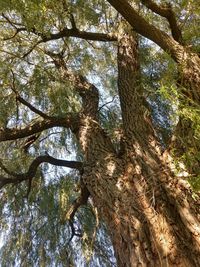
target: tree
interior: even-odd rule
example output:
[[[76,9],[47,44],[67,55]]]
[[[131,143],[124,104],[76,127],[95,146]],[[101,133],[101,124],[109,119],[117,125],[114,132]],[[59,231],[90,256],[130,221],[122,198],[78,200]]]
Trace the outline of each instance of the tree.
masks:
[[[191,30],[199,8],[194,2],[175,1],[178,17],[170,4],[159,5],[152,1],[108,1],[60,1],[57,6],[52,0],[28,1],[12,1],[1,5],[2,42],[1,57],[1,125],[0,138],[2,146],[1,174],[0,178],[1,196],[2,229],[9,225],[7,242],[2,249],[2,266],[13,265],[19,263],[23,266],[49,266],[53,258],[58,267],[77,264],[75,246],[80,244],[87,257],[93,249],[102,261],[101,266],[111,266],[112,254],[106,246],[110,247],[107,231],[111,239],[118,266],[200,266],[200,238],[198,193],[193,191],[186,179],[199,179],[199,101],[200,61],[198,53],[198,39],[193,31],[194,36],[187,36],[187,28]],[[164,113],[159,126],[158,117],[154,116],[155,105],[168,112],[172,112],[178,122],[174,126]],[[155,88],[159,88],[163,74],[166,76],[173,73],[169,84],[165,80],[163,101]],[[169,125],[170,131],[173,131],[173,139],[167,133],[167,142],[159,128],[165,119]],[[71,168],[75,171],[66,172],[48,165]],[[179,27],[180,18],[184,20],[184,29]],[[145,39],[143,37],[155,42],[163,51]],[[159,28],[150,23],[155,20]],[[167,25],[160,17],[167,19]],[[156,68],[151,68],[152,64],[157,64]],[[69,156],[68,160],[59,158]]]

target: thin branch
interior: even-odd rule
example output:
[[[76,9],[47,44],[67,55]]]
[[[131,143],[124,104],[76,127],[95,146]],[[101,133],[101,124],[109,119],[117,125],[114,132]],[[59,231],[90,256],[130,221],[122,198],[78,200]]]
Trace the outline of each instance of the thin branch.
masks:
[[[22,146],[24,152],[27,153],[29,148],[39,137],[41,133],[37,134],[35,134],[31,136],[26,139],[24,144],[23,147]]]
[[[30,110],[39,115],[43,118],[50,118],[50,116],[49,116],[33,106],[33,105],[28,102],[19,95],[15,97],[17,98],[16,99],[21,103],[28,107]]]
[[[43,163],[48,163],[57,166],[65,167],[79,170],[82,174],[83,170],[83,166],[82,162],[72,161],[63,160],[54,158],[49,155],[44,155],[46,156],[40,156],[33,160],[33,161],[30,165],[28,170],[26,173],[22,173],[20,174],[9,171],[8,168],[5,167],[1,161],[0,164],[0,168],[11,177],[6,177],[0,176],[0,190],[4,185],[9,184],[16,184],[26,180],[28,180],[30,181],[35,175],[37,171],[37,168]]]
[[[72,27],[73,28],[69,29],[66,27],[64,28],[60,31],[56,33],[51,33],[47,35],[38,31],[34,28],[30,29],[32,30],[27,30],[27,28],[26,27],[22,27],[18,28],[9,18],[4,15],[2,15],[11,26],[15,28],[16,31],[13,36],[3,39],[5,40],[9,40],[14,38],[18,33],[23,31],[30,32],[40,37],[41,39],[36,42],[22,57],[23,59],[27,57],[39,44],[48,42],[49,41],[55,40],[68,37],[74,37],[79,38],[84,40],[97,41],[108,42],[117,41],[117,38],[115,34],[99,33],[80,31],[76,26],[75,20],[73,16],[73,14],[71,14],[71,21]]]
[[[11,21],[10,18],[9,18],[3,13],[1,14],[3,18],[5,18],[7,22],[11,25],[16,28],[16,26],[22,26],[22,24],[20,23]]]
[[[46,36],[43,34],[35,32],[32,32],[39,36],[42,36],[42,42],[47,42],[52,40],[56,40],[65,37],[74,37],[86,40],[94,41],[98,41],[107,42],[117,41],[117,39],[115,35],[114,34],[98,33],[91,32],[81,31],[76,28],[68,29],[69,28],[64,28],[64,29],[57,33],[51,33],[47,36]]]
[[[15,173],[11,171],[3,164],[1,158],[0,161],[0,167],[5,173],[9,174],[9,175],[14,177],[15,175]]]
[[[109,101],[102,105],[98,110],[99,111],[109,104],[114,102],[114,101],[117,96],[118,95],[114,95],[111,101]]]
[[[10,58],[7,58],[7,60],[10,59],[12,60],[14,58],[18,58],[24,61],[30,65],[31,65],[35,66],[36,65],[28,60],[29,59],[23,58],[17,54],[13,53],[9,51],[4,50],[6,49],[1,49],[0,47],[0,52],[5,53],[3,54],[7,54],[11,56]]]
[[[56,134],[60,134],[63,132],[61,131],[56,131],[58,132],[54,132],[50,133],[41,139],[40,138],[39,143],[43,142],[45,140],[51,136],[52,135]]]
[[[34,28],[32,28],[29,32],[31,32],[40,37],[42,39],[38,42],[47,42],[52,40],[56,40],[65,37],[73,37],[80,38],[85,40],[96,41],[110,42],[111,41],[117,41],[117,36],[116,38],[115,34],[100,33],[89,32],[83,31],[78,30],[76,26],[75,20],[72,14],[71,15],[71,19],[72,27],[73,28],[69,29],[66,27],[57,33],[52,33],[48,34],[48,36],[43,33],[39,32]],[[16,34],[22,31],[29,31],[24,27],[17,28],[16,25],[18,24],[13,23],[9,18],[4,15],[2,15],[12,27],[16,29],[15,37],[16,35]],[[38,43],[34,45],[38,45]],[[8,38],[11,39],[11,38],[12,37]]]
[[[72,13],[70,15],[70,19],[72,27],[72,29],[77,30],[77,28],[76,24],[75,19]]]
[[[76,213],[80,207],[80,206],[88,204],[87,203],[88,199],[90,195],[90,194],[86,186],[85,186],[82,181],[81,186],[81,192],[80,197],[75,200],[70,209],[67,213],[65,217],[69,222],[71,229],[72,233],[70,238],[68,242],[69,243],[70,243],[74,236],[79,236],[79,237],[83,236],[81,234],[77,234],[74,225],[74,218]]]
[[[46,118],[47,119],[51,117],[49,116],[38,109],[36,108],[31,104],[21,97],[16,89],[15,80],[15,76],[13,71],[11,70],[12,75],[13,79],[12,80],[12,84],[11,88],[16,95],[16,100],[17,100],[21,103],[28,107],[30,110],[39,115],[43,118]]]
[[[26,58],[39,44],[43,42],[44,41],[40,40],[34,44],[22,57],[22,58]]]
[[[6,38],[3,39],[4,41],[12,39],[20,32],[22,31],[26,31],[26,28],[24,27],[20,27],[20,28],[16,26],[22,26],[22,24],[14,22],[3,13],[1,14],[4,19],[5,17],[6,22],[8,22],[15,30],[15,32],[13,36]]]
[[[16,37],[18,33],[25,30],[25,28],[16,28],[16,29],[15,33],[11,36],[6,38],[3,38],[4,41],[10,40]]]
[[[155,13],[161,16],[166,18],[168,20],[172,34],[173,38],[178,42],[181,44],[183,43],[183,40],[181,31],[177,23],[176,17],[174,12],[170,3],[166,3],[165,5],[157,5],[154,1],[150,0],[141,0],[142,3],[148,8]]]
[[[23,197],[26,199],[28,199],[32,188],[32,183],[33,177],[32,177],[28,179],[27,190],[26,195]]]
[[[67,29],[69,28],[65,28],[59,32],[54,34],[52,33],[47,36],[45,36],[45,34],[38,32],[35,30],[33,28],[31,32],[41,37],[41,39],[32,46],[22,57],[23,58],[27,57],[39,44],[48,42],[53,40],[62,39],[68,37],[74,37],[79,38],[85,40],[96,41],[109,42],[113,41],[117,41],[116,35],[112,34],[96,33],[83,31],[79,31],[77,28]]]

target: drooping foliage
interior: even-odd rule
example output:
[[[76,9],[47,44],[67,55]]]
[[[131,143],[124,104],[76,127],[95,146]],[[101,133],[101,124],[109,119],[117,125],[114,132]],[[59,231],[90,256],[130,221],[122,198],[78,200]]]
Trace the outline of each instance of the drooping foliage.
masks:
[[[9,129],[15,129],[16,138],[4,138],[1,144],[0,177],[17,177],[16,181],[6,185],[0,179],[1,193],[0,210],[1,214],[0,227],[2,242],[0,257],[0,265],[8,266],[116,266],[112,246],[104,222],[100,221],[97,211],[90,197],[86,206],[82,195],[81,164],[84,160],[80,147],[68,124],[81,112],[83,103],[78,90],[77,80],[86,79],[88,83],[98,88],[100,94],[99,121],[112,141],[117,152],[120,148],[121,128],[121,113],[117,85],[117,37],[123,30],[124,23],[121,17],[107,1],[100,0],[86,1],[79,0],[75,1],[31,0],[21,1],[0,1],[0,88],[0,127],[9,135]],[[157,136],[162,144],[163,150],[167,147],[179,118],[189,119],[194,132],[193,138],[200,140],[200,114],[199,106],[185,98],[184,89],[179,84],[179,70],[172,59],[156,45],[143,37],[139,36],[141,79],[146,98],[151,107],[148,112],[152,114]],[[199,20],[200,7],[196,1],[177,1],[172,4],[182,30],[184,43],[192,48],[195,52],[200,51]],[[148,21],[155,25],[159,25],[163,31],[168,32],[168,25],[166,21],[148,10],[138,1],[131,1]],[[199,149],[187,143],[189,147],[176,159],[178,172],[180,159],[189,166],[200,163]],[[69,73],[64,80],[62,72],[57,66],[60,59],[64,59]],[[190,177],[191,184],[198,190],[200,176]],[[66,160],[58,163],[54,158]],[[17,134],[21,130],[25,132],[21,136]],[[74,167],[73,161],[80,163]],[[72,166],[73,170],[65,169]]]

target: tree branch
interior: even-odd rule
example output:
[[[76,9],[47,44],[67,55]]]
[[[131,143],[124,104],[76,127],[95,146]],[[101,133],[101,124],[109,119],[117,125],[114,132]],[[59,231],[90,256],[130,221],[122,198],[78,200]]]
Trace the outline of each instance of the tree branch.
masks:
[[[100,107],[99,106],[98,112],[100,112],[103,108],[109,104],[114,102],[114,101],[117,96],[118,95],[114,95],[111,101],[109,101],[105,103]]]
[[[18,33],[25,30],[25,28],[16,28],[16,29],[15,33],[11,36],[6,38],[3,38],[4,41],[10,40],[16,37]]]
[[[67,79],[72,82],[75,87],[75,90],[78,92],[82,99],[82,111],[84,114],[94,118],[95,119],[97,118],[99,99],[99,93],[97,88],[84,77],[82,75],[74,73],[68,69],[62,55],[53,53],[47,51],[46,53],[53,59],[54,63],[57,68],[62,70],[62,74],[64,79]]]
[[[154,1],[150,0],[141,0],[141,1],[144,5],[155,13],[161,16],[166,18],[168,21],[171,29],[172,35],[175,40],[181,44],[183,44],[183,41],[181,31],[177,23],[175,13],[173,12],[171,4],[159,5],[157,5]]]
[[[73,15],[71,13],[71,18],[72,28],[68,30],[67,26],[57,33],[51,33],[47,35],[45,35],[45,33],[38,32],[35,28],[32,28],[29,32],[31,32],[40,37],[42,38],[39,42],[39,43],[43,42],[47,42],[53,40],[55,40],[66,37],[74,37],[86,40],[108,42],[117,41],[117,38],[115,34],[99,33],[89,32],[85,31],[81,31],[77,29]],[[9,39],[14,38],[19,32],[26,31],[28,32],[27,28],[25,27],[17,27],[15,23],[11,21],[8,17],[3,14],[4,15],[2,15],[11,26],[15,28],[16,32],[15,32],[14,36],[7,38]]]
[[[30,110],[39,115],[43,118],[46,119],[50,118],[50,116],[49,116],[33,106],[33,105],[28,102],[24,99],[18,94],[16,97],[16,101],[17,100],[21,103],[29,108]]]
[[[129,23],[133,28],[135,31],[147,38],[151,40],[157,44],[165,51],[172,56],[172,57],[175,61],[179,61],[180,59],[180,54],[183,54],[184,48],[175,40],[170,36],[156,27],[146,21],[142,16],[138,14],[134,8],[129,4],[127,0],[106,0],[129,22]]]
[[[20,23],[11,21],[11,19],[3,13],[1,13],[1,16],[6,19],[6,20],[9,24],[15,28],[18,28],[15,26],[22,26],[22,24]]]
[[[0,164],[0,168],[11,177],[8,177],[0,176],[0,190],[4,185],[8,184],[13,183],[11,184],[16,184],[26,180],[30,180],[35,176],[38,166],[43,163],[48,163],[56,166],[60,166],[78,170],[81,172],[83,172],[83,166],[82,162],[73,161],[69,161],[57,159],[48,155],[44,155],[46,156],[40,156],[33,160],[27,172],[25,173],[20,174],[9,171],[8,168],[5,167],[1,161]]]
[[[91,32],[81,31],[76,28],[68,29],[69,28],[64,28],[64,29],[57,33],[50,33],[47,37],[46,35],[35,31],[31,31],[35,34],[41,37],[42,38],[42,42],[47,42],[53,40],[55,40],[66,37],[74,37],[86,40],[95,41],[109,42],[118,40],[114,34],[97,33]]]
[[[22,128],[0,128],[0,142],[4,141],[13,140],[14,140],[30,136],[34,134],[39,133],[44,130],[49,129],[55,127],[74,128],[78,127],[79,122],[79,118],[78,114],[69,114],[64,117],[50,117],[47,119],[39,120],[35,122],[33,122],[26,126]]]
[[[23,59],[27,57],[39,44],[43,42],[44,41],[41,40],[37,41],[23,56],[22,57]]]
[[[88,199],[90,195],[90,194],[86,186],[82,183],[81,186],[81,192],[80,197],[76,199],[67,213],[65,217],[69,222],[71,229],[72,233],[70,238],[68,242],[69,243],[70,243],[74,236],[81,236],[81,234],[77,234],[74,225],[74,217],[80,206],[88,204],[87,203]]]
[[[12,83],[11,88],[15,94],[16,96],[16,100],[17,100],[21,103],[28,107],[30,110],[39,115],[43,118],[46,118],[47,119],[51,117],[49,116],[33,106],[33,105],[28,102],[19,95],[19,93],[16,88],[15,83],[15,76],[13,71],[11,70],[12,75],[13,79]]]

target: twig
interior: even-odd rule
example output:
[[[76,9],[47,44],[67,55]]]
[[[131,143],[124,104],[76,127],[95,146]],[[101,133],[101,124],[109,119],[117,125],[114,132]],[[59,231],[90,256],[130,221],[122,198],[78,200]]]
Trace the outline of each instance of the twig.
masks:
[[[40,40],[34,44],[22,57],[23,59],[29,55],[39,44],[43,42],[43,40]]]
[[[113,102],[114,102],[114,101],[117,96],[116,94],[115,96],[113,96],[112,100],[107,102],[101,106],[98,110],[98,112],[104,107],[109,104]]]
[[[46,119],[48,119],[51,117],[49,116],[38,109],[36,108],[31,104],[21,97],[16,89],[15,82],[15,76],[13,70],[11,70],[12,75],[13,79],[12,80],[12,84],[11,88],[16,95],[16,100],[17,100],[26,106],[32,111],[37,114]]]

